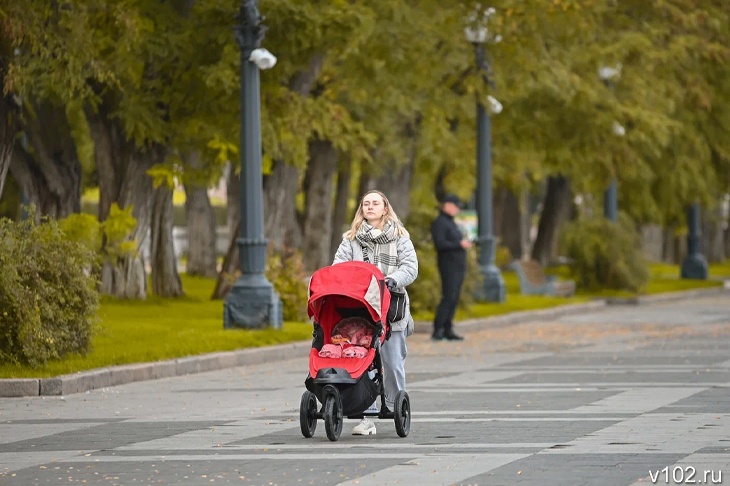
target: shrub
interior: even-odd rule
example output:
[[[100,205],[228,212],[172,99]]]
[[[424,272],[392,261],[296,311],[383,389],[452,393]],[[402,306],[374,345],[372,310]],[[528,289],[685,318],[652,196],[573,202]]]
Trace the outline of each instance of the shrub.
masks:
[[[99,298],[95,288],[96,283],[89,270],[93,265],[94,253],[82,244],[66,238],[58,223],[51,220],[36,224],[34,213],[27,220],[16,223],[8,219],[0,219],[0,361],[38,367],[50,360],[61,358],[70,353],[87,353],[91,347],[91,340]]]
[[[495,264],[500,270],[504,271],[508,270],[510,265],[514,259],[511,252],[507,246],[498,245],[495,254]]]
[[[647,283],[649,276],[648,266],[643,255],[640,237],[627,218],[622,218],[619,223],[609,221],[604,218],[597,218],[577,221],[566,226],[561,236],[561,244],[563,252],[571,261],[569,266],[572,277],[576,280],[579,287],[589,290],[611,289],[616,290],[638,291]]]
[[[272,283],[282,302],[283,319],[287,321],[307,321],[308,279],[300,252],[292,250],[285,250],[278,252],[270,251],[267,260],[266,277]]]

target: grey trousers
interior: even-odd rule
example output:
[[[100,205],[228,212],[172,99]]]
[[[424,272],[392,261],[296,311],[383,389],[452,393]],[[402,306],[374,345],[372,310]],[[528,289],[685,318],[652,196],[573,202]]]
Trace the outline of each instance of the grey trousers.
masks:
[[[394,410],[394,405],[397,392],[406,388],[405,362],[407,354],[406,335],[406,331],[392,331],[390,338],[381,347],[381,357],[383,362],[385,397],[386,404],[391,411]]]

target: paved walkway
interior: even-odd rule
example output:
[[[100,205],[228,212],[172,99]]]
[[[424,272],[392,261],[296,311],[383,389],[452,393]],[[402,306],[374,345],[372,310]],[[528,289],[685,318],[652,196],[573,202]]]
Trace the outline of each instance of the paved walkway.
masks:
[[[591,309],[565,316],[486,328],[473,324],[463,326],[467,339],[464,343],[431,342],[423,332],[409,338],[408,388],[414,412],[410,436],[399,439],[392,421],[377,421],[377,436],[349,436],[350,420],[338,443],[327,440],[321,420],[313,439],[302,438],[297,416],[307,368],[306,352],[279,363],[264,363],[164,379],[137,382],[70,395],[0,398],[0,485],[61,484],[168,484],[191,485],[216,484],[344,484],[469,485],[556,484],[636,485],[641,484],[721,484],[730,472],[730,300],[728,293],[700,298]]]

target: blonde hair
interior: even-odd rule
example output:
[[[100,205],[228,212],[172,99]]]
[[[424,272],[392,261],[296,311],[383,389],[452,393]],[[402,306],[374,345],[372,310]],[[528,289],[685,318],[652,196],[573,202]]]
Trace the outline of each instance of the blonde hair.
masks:
[[[390,204],[388,199],[382,191],[374,190],[370,190],[364,194],[360,200],[359,205],[352,223],[350,229],[343,234],[344,239],[354,240],[362,224],[366,221],[363,209],[363,202],[365,197],[371,194],[378,194],[382,199],[384,203],[385,212],[381,220],[380,230],[389,222],[395,225],[398,237],[409,237],[409,233],[405,228]]]

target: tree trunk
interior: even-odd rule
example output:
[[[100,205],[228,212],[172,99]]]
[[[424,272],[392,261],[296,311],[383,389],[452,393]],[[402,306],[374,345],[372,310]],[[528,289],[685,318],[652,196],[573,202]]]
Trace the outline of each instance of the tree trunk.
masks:
[[[410,196],[415,165],[417,132],[413,124],[408,123],[403,126],[401,131],[404,143],[406,147],[406,162],[403,164],[388,164],[383,170],[383,174],[375,179],[375,188],[386,194],[390,202],[396,213],[402,221],[406,220],[410,211]]]
[[[377,179],[367,172],[366,167],[361,165],[361,169],[360,176],[358,182],[358,192],[356,195],[356,204],[354,210],[349,219],[351,220],[353,219],[358,208],[358,206],[365,193],[369,192],[368,191],[377,189]]]
[[[669,263],[675,263],[675,245],[676,239],[674,235],[674,230],[673,226],[668,228],[663,228],[662,235],[662,261]]]
[[[135,254],[126,257],[116,265],[122,270],[118,275],[122,277],[112,281],[110,286],[106,286],[106,282],[102,280],[101,292],[123,298],[145,299],[147,295],[147,287],[145,263],[145,255],[150,254],[149,236],[150,228],[150,208],[153,191],[151,179],[146,172],[154,163],[147,154],[134,153],[130,158],[125,172],[125,176],[116,201],[120,208],[132,207],[132,214],[136,220],[136,226],[128,240],[136,242],[137,250]],[[110,209],[106,209],[107,215]]]
[[[441,202],[446,195],[447,195],[447,191],[445,185],[445,180],[447,173],[447,168],[446,164],[442,164],[439,168],[434,180],[434,194],[437,201]]]
[[[347,220],[348,212],[348,203],[350,195],[351,162],[348,157],[340,162],[337,177],[337,182],[334,206],[332,217],[332,233],[330,241],[330,249],[329,254],[333,258],[342,240],[342,235],[347,229],[349,221]]]
[[[547,183],[547,189],[539,222],[537,238],[533,247],[531,258],[539,262],[544,265],[548,264],[553,256],[555,251],[554,244],[559,228],[567,217],[570,203],[570,185],[568,179],[562,176],[549,176]]]
[[[131,158],[133,149],[132,144],[127,142],[119,124],[108,120],[105,112],[97,113],[88,108],[85,111],[92,139],[94,140],[94,156],[97,168],[99,182],[100,196],[98,209],[99,213],[99,221],[104,222],[108,216],[112,204],[119,201],[123,176]],[[107,107],[103,105],[98,108],[102,110]]]
[[[513,259],[522,259],[523,243],[524,220],[519,199],[513,192],[506,188],[502,188],[498,191],[503,201],[499,229],[501,244],[508,248]]]
[[[210,201],[206,187],[192,183],[184,184],[186,195],[186,203],[185,201],[187,237],[188,244],[186,273],[190,275],[209,277],[217,276],[216,225],[215,215]],[[188,154],[185,162],[193,168],[201,168],[200,153]]]
[[[11,161],[11,156],[13,152],[15,137],[17,118],[19,111],[19,106],[15,101],[12,94],[0,91],[0,199],[2,199],[3,192]],[[4,86],[6,69],[4,60],[0,58],[0,87]]]
[[[410,196],[411,184],[413,177],[414,162],[411,158],[408,163],[386,173],[379,177],[375,178],[374,185],[374,189],[379,190],[385,194],[399,218],[404,222],[410,212]]]
[[[331,217],[333,181],[334,175],[337,168],[338,153],[329,141],[316,140],[309,143],[310,158],[305,177],[304,186],[306,202],[304,216],[302,251],[306,269],[312,271],[327,265],[331,262],[332,257],[329,253],[332,229],[332,221]]]
[[[236,226],[239,224],[241,212],[240,200],[241,194],[241,189],[240,174],[233,165],[232,163],[229,163],[228,172],[226,179],[227,185],[226,189],[227,195],[227,225],[230,238],[237,239],[237,231],[235,231]]]
[[[276,158],[273,162],[272,172],[263,178],[264,216],[264,229],[266,238],[274,249],[279,250],[286,248],[299,248],[302,243],[302,232],[297,220],[296,205],[296,197],[299,190],[299,169]]]
[[[681,264],[687,254],[687,236],[686,234],[674,237],[674,263]]]
[[[534,213],[533,206],[530,202],[530,197],[529,190],[523,188],[519,203],[520,205],[521,219],[520,223],[521,227],[521,249],[520,258],[524,258],[526,255],[530,255],[532,246],[532,229],[533,225],[532,221],[532,217]]]
[[[237,243],[237,237],[234,236],[231,240],[220,270],[211,299],[216,300],[224,298],[230,290],[239,273],[238,270],[240,266],[239,255],[239,247]],[[238,235],[240,231],[240,219],[234,226],[232,230],[233,235]]]
[[[213,277],[217,275],[217,239],[215,215],[206,188],[202,187],[195,187],[185,184],[186,202],[187,236],[188,244],[186,273],[190,275]]]
[[[94,144],[94,154],[98,170],[100,191],[99,220],[103,222],[108,217],[112,204],[116,203],[122,209],[132,206],[132,215],[137,219],[136,227],[128,239],[137,243],[137,250],[134,254],[113,262],[108,260],[103,266],[100,292],[120,298],[146,298],[146,275],[144,265],[144,253],[149,247],[147,239],[150,226],[150,208],[152,192],[151,178],[145,173],[156,161],[156,154],[139,150],[126,140],[119,124],[104,115],[110,110],[102,105],[99,113],[87,109],[86,113]]]
[[[14,177],[21,187],[29,203],[35,205],[38,211],[38,216],[44,215],[54,218],[62,218],[81,211],[81,194],[82,172],[75,145],[64,110],[45,102],[33,107],[33,114],[26,111],[22,128],[26,136],[27,146],[19,145],[15,150],[15,155],[12,159],[11,168]]]
[[[182,284],[177,269],[177,262],[173,242],[173,193],[172,189],[164,183],[154,190],[150,230],[151,238],[151,276],[153,293],[162,297],[177,297],[183,295]]]
[[[312,54],[312,56],[306,69],[298,72],[290,79],[289,86],[290,90],[302,96],[309,96],[317,81],[326,60],[326,55],[319,53]]]

